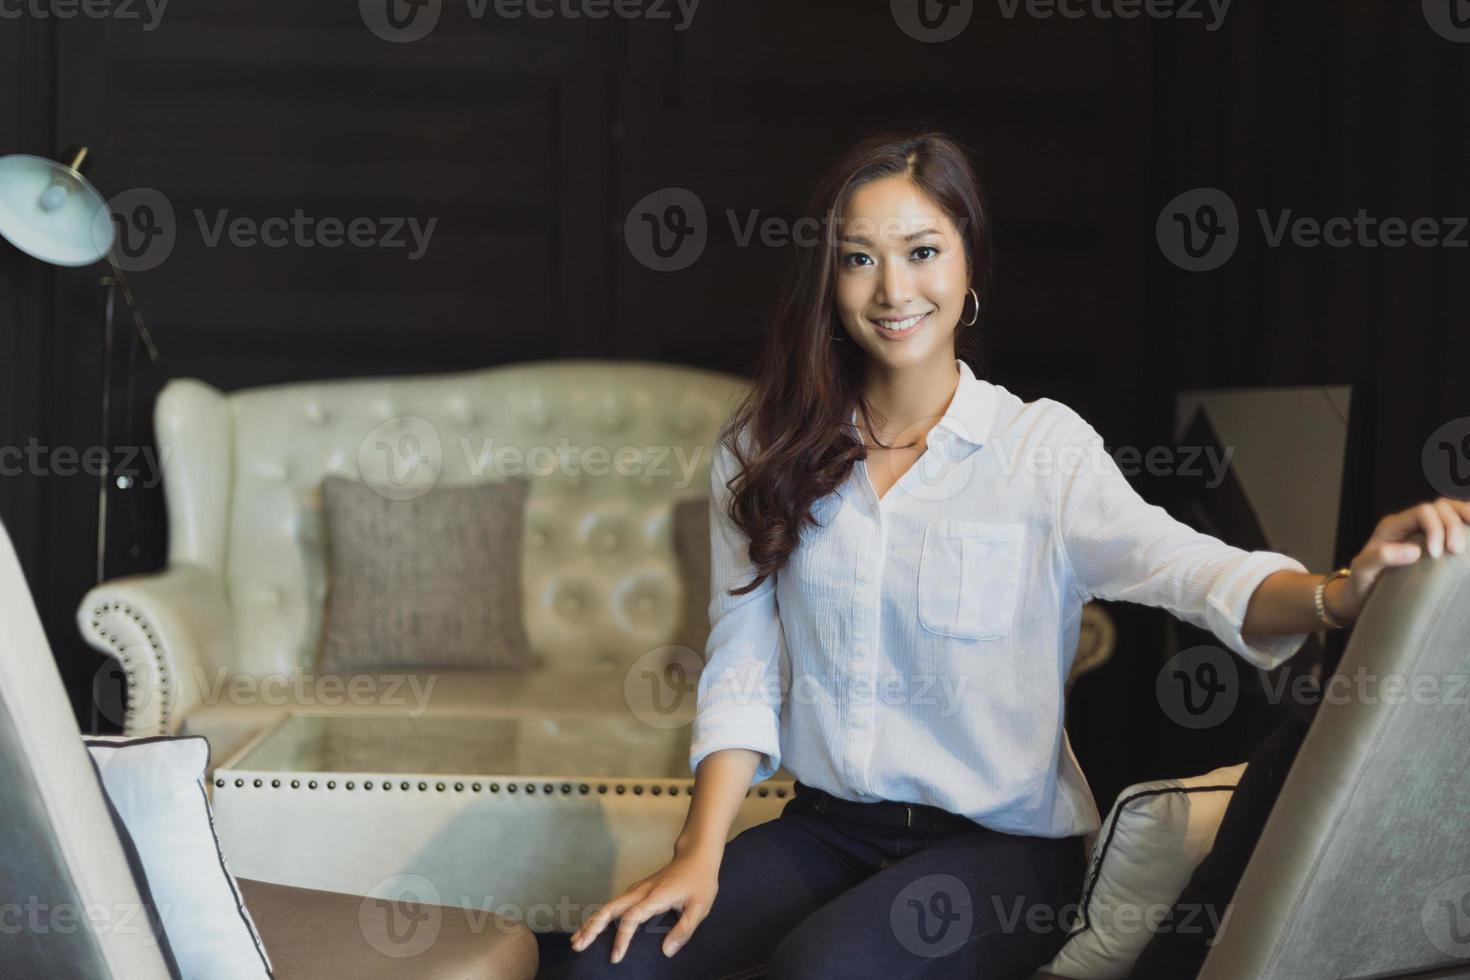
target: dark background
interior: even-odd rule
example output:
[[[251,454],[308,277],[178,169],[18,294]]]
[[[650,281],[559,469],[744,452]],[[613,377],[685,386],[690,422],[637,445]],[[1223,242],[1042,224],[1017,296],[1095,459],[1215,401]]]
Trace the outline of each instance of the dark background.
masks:
[[[976,147],[995,213],[998,265],[985,374],[1025,398],[1057,397],[1091,419],[1111,447],[1169,445],[1175,392],[1187,388],[1351,383],[1371,400],[1361,448],[1369,464],[1354,483],[1339,564],[1356,552],[1380,515],[1435,496],[1419,461],[1426,438],[1443,423],[1469,414],[1466,249],[1266,246],[1254,212],[1447,218],[1470,214],[1462,168],[1470,155],[1470,46],[1438,35],[1418,2],[1236,0],[1218,31],[1199,20],[1011,17],[996,0],[976,0],[971,24],[955,41],[921,44],[898,28],[887,0],[704,0],[687,31],[668,21],[470,18],[462,0],[446,0],[438,28],[416,43],[390,44],[366,30],[356,2],[217,1],[170,6],[153,31],[140,20],[21,16],[0,20],[0,150],[58,157],[72,144],[92,147],[87,174],[107,196],[135,187],[161,190],[177,211],[177,243],[165,262],[132,278],[163,359],[151,366],[119,324],[111,446],[127,445],[128,414],[146,444],[153,396],[168,377],[196,376],[227,389],[295,379],[449,370],[552,357],[641,358],[745,372],[776,293],[786,250],[736,246],[723,214],[790,216],[827,160],[855,136],[889,125],[942,127]],[[0,447],[100,445],[100,270],[54,270],[0,243]],[[1232,741],[1192,742],[1160,716],[1152,679],[1168,652],[1160,611],[1117,604],[1121,640],[1113,664],[1076,687],[1068,730],[1102,807],[1131,779],[1241,761],[1270,716],[1256,704]],[[91,724],[91,680],[102,660],[80,641],[72,616],[95,575],[96,479],[33,474],[0,478],[0,516],[13,536],[84,729]],[[290,216],[298,207],[310,216],[438,218],[427,255],[409,262],[403,249],[207,247],[194,215]],[[638,199],[669,185],[694,189],[711,213],[710,246],[690,269],[660,274],[640,266],[623,243],[623,220]],[[1167,261],[1155,240],[1155,220],[1170,199],[1197,186],[1225,189],[1242,212],[1241,247],[1222,269],[1188,273]],[[108,576],[160,568],[166,552],[161,489],[111,490]],[[1133,482],[1147,498],[1175,508],[1178,488],[1144,473]]]

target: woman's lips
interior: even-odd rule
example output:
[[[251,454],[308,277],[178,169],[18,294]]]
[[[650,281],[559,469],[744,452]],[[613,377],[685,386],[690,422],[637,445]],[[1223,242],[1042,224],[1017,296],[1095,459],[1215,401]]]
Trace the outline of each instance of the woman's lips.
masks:
[[[878,325],[877,333],[881,338],[899,340],[909,337],[924,325],[933,311],[931,310],[921,316],[909,326],[901,330],[895,330],[882,326],[879,321],[871,321]]]

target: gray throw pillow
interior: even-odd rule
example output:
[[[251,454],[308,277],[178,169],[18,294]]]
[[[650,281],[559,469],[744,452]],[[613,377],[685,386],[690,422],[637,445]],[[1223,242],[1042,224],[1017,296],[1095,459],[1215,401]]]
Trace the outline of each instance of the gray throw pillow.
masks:
[[[683,612],[679,630],[673,642],[689,648],[703,660],[710,629],[708,608],[711,597],[711,547],[709,519],[710,500],[706,497],[680,499],[673,506],[673,533],[676,558],[684,588]]]
[[[388,499],[363,481],[330,475],[322,483],[328,582],[321,670],[336,673],[358,673],[394,669],[525,668],[539,661],[531,652],[523,618],[522,547],[529,478],[521,477],[477,484],[438,486],[412,499]]]

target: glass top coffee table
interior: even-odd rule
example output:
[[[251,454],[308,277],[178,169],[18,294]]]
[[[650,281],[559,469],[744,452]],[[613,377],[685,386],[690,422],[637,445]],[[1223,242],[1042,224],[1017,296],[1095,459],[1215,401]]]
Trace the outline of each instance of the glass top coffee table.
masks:
[[[264,730],[215,770],[211,783],[217,831],[233,873],[241,877],[384,898],[404,898],[404,888],[430,903],[496,911],[537,931],[572,931],[599,905],[667,862],[685,817],[694,780],[688,766],[691,725],[657,728],[628,714],[420,717],[293,713]],[[777,816],[792,794],[793,776],[781,770],[748,791],[730,834]]]

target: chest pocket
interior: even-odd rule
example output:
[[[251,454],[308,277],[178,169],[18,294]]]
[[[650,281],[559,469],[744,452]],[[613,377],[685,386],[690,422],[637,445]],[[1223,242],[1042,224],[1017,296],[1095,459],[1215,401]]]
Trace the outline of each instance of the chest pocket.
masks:
[[[1023,562],[1025,524],[960,521],[933,521],[926,523],[920,556],[917,606],[920,626],[930,633],[965,639],[983,639],[1003,637],[1009,632],[1016,608]]]

